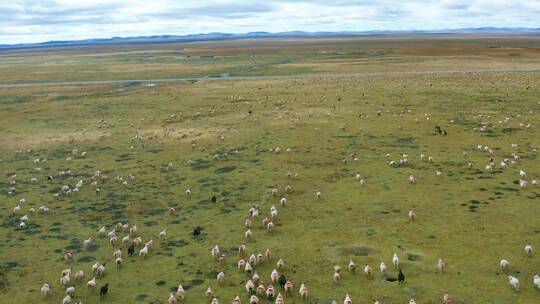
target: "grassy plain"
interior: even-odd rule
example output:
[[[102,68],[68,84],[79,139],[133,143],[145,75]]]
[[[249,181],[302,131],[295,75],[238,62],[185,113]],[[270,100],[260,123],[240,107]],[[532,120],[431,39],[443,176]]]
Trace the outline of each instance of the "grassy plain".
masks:
[[[273,260],[254,267],[266,284],[278,258],[287,261],[283,272],[296,286],[292,297],[286,297],[286,303],[301,303],[296,291],[302,281],[310,289],[309,303],[341,302],[348,292],[356,303],[371,303],[376,297],[383,303],[406,303],[412,296],[420,303],[440,303],[443,292],[452,293],[456,303],[538,303],[540,291],[532,287],[532,275],[540,270],[540,254],[527,258],[522,250],[527,241],[540,251],[540,188],[531,186],[523,191],[516,183],[520,169],[526,170],[529,180],[540,178],[538,119],[540,108],[540,54],[540,37],[453,37],[401,38],[383,37],[358,39],[235,41],[38,50],[0,53],[0,83],[14,83],[217,76],[226,71],[232,76],[297,75],[279,79],[205,80],[192,82],[100,84],[14,87],[0,87],[0,244],[0,303],[60,303],[65,291],[59,285],[60,272],[68,266],[61,255],[69,249],[75,252],[74,270],[85,270],[85,282],[76,284],[76,297],[86,303],[166,303],[169,291],[181,284],[187,289],[186,303],[210,303],[203,294],[210,284],[221,303],[230,303],[237,293],[248,303],[244,286],[248,276],[236,269],[237,246],[244,242],[244,220],[250,207],[259,203],[264,218],[280,199],[269,194],[272,188],[292,187],[287,206],[280,208],[275,230],[268,233],[257,219],[253,225],[254,240],[247,242],[249,254],[272,248]],[[144,240],[153,239],[165,228],[168,235],[147,258],[126,258],[123,268],[115,269],[108,238],[98,239],[93,250],[85,250],[81,243],[105,224],[109,230],[117,222],[137,223]],[[105,276],[97,284],[110,283],[110,293],[104,301],[85,287],[95,260],[108,262]],[[390,265],[393,252],[399,253],[407,284],[390,283],[377,270],[381,259]],[[510,272],[521,280],[522,290],[514,293],[498,264],[503,257],[511,261]],[[356,275],[346,272],[338,285],[332,279],[334,263],[345,269],[350,258],[361,268]],[[19,217],[45,203],[51,213],[30,215],[29,228],[19,229]],[[224,266],[210,258],[210,248],[218,243],[228,254]],[[493,149],[497,165],[492,173],[484,172],[489,156],[476,145],[486,145]],[[74,186],[81,179],[86,182],[78,194],[53,196],[64,185]],[[99,195],[89,183],[96,169],[109,177],[99,183]],[[389,160],[398,160],[402,154],[409,154],[410,165],[397,168],[388,167]],[[43,301],[38,291],[45,280],[52,284],[53,295]],[[497,163],[517,152],[521,160],[503,170]],[[439,275],[435,268],[439,256],[448,262],[447,272]],[[443,73],[458,70],[488,70],[508,68],[507,72]],[[29,200],[19,215],[11,213],[21,197]],[[8,195],[10,174],[17,173],[15,192]],[[385,72],[374,76],[343,76],[339,73]],[[370,279],[361,270],[366,263],[377,271]],[[223,287],[214,278],[220,270],[227,274]],[[435,124],[448,131],[447,137],[435,134]],[[135,176],[124,186],[114,177]],[[429,74],[392,74],[392,72],[434,71]],[[418,218],[412,223],[406,215],[413,207]],[[199,225],[204,233],[197,239],[190,234]],[[419,160],[421,152],[434,158],[432,163]],[[71,150],[88,151],[85,158],[73,155]],[[177,216],[166,215],[168,207],[177,207]],[[418,184],[408,183],[409,174],[417,175]],[[358,173],[366,180],[363,186],[354,177]],[[183,192],[190,186],[194,194],[188,198]],[[298,173],[300,178],[287,178],[287,172]],[[48,159],[43,164],[34,164],[35,158]],[[60,176],[60,170],[71,170],[71,174]],[[315,200],[316,191],[322,192],[321,200]],[[269,152],[279,146],[281,153]],[[387,276],[396,277],[393,268]]]

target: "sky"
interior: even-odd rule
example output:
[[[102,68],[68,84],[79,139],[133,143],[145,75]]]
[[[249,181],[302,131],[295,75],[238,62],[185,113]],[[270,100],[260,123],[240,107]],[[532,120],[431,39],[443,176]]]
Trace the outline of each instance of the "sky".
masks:
[[[436,1],[404,0],[311,0],[166,0],[0,0],[0,44],[30,43],[54,40],[77,40],[81,39],[140,36],[169,34],[178,35],[214,32],[241,33],[256,31],[278,32],[298,30],[307,31],[344,31],[441,29],[475,27],[519,27],[540,28],[540,0],[444,0]]]

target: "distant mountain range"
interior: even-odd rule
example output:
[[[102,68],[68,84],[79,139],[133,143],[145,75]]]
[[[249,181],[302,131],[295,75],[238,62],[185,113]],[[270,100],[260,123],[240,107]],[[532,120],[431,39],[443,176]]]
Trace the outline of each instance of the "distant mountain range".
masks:
[[[414,35],[431,34],[513,34],[540,35],[540,28],[508,28],[482,27],[480,28],[467,28],[453,29],[431,30],[407,30],[399,31],[383,30],[363,31],[317,32],[294,31],[273,33],[269,32],[253,32],[237,34],[215,32],[213,33],[207,33],[184,35],[158,35],[148,36],[126,37],[99,38],[82,40],[52,41],[38,43],[16,44],[0,44],[0,50],[35,48],[60,47],[75,46],[101,45],[122,44],[155,43],[180,42],[211,41],[222,40],[245,39],[278,38],[303,38],[326,37],[364,36],[377,35],[405,35],[410,34]]]

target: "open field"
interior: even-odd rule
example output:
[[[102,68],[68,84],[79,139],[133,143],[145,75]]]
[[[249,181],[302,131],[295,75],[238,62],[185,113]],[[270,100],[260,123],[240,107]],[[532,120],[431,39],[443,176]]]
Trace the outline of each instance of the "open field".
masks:
[[[455,303],[539,303],[540,291],[532,286],[533,275],[540,271],[540,187],[532,184],[540,178],[540,166],[537,150],[540,146],[540,71],[540,37],[492,37],[400,38],[375,38],[324,40],[231,41],[12,52],[0,52],[0,84],[47,82],[213,77],[226,73],[238,77],[282,75],[292,77],[143,83],[139,82],[15,87],[0,87],[0,303],[61,303],[66,291],[59,283],[62,269],[85,270],[85,279],[75,283],[75,297],[85,303],[164,303],[181,283],[186,291],[186,303],[210,303],[205,294],[209,285],[221,303],[230,303],[237,294],[248,304],[245,285],[249,275],[237,269],[238,245],[246,243],[248,255],[272,249],[272,258],[253,267],[266,286],[279,258],[286,262],[281,272],[295,284],[293,294],[285,297],[285,303],[342,303],[347,292],[355,303],[407,303],[412,296],[418,304],[441,303],[443,293],[451,293]],[[104,225],[109,232],[117,222],[136,224],[144,242],[154,238],[156,244],[147,257],[128,256],[121,231],[117,245],[112,247],[108,237],[98,237],[98,229]],[[97,262],[106,263],[105,275],[97,279],[98,288],[109,282],[109,294],[100,301],[99,290],[88,290],[85,283],[93,277],[91,266]],[[252,206],[258,205],[262,214],[252,222],[253,239],[246,241],[244,222]],[[498,262],[502,259],[510,260],[509,272],[520,280],[522,290],[514,292]],[[407,283],[398,284],[391,260],[396,252]],[[261,224],[274,204],[279,211],[271,232]],[[112,253],[117,248],[123,248],[124,264],[117,270]],[[216,243],[227,256],[221,264],[209,252]],[[45,300],[39,293],[44,281],[52,284],[52,294]],[[308,301],[301,301],[297,290],[303,281],[309,289]],[[343,269],[342,281],[334,283],[333,276],[335,264]],[[443,73],[444,71],[494,70],[508,70],[504,72]],[[440,257],[448,263],[445,271],[439,274],[435,265]],[[398,161],[407,153],[408,164],[391,167],[389,161]],[[359,268],[353,275],[346,270],[351,258]],[[529,258],[523,248],[528,242],[537,251]],[[62,254],[74,251],[74,262],[66,263]],[[389,267],[386,275],[378,272],[381,259]],[[27,228],[19,228],[20,217],[28,214]],[[371,278],[362,271],[366,263],[374,269]],[[19,213],[12,212],[22,198],[27,200]],[[50,211],[30,213],[29,209],[47,206]],[[86,249],[82,242],[93,235],[93,245]],[[226,274],[222,285],[215,276],[222,271]],[[203,234],[196,237],[191,232],[200,225]],[[491,171],[485,170],[491,156],[495,163]],[[431,163],[420,158],[421,153],[434,158]],[[519,179],[528,180],[529,186],[521,189]],[[412,208],[417,215],[413,221],[407,215]],[[84,182],[77,193],[73,191],[80,179]],[[381,73],[356,77],[350,73]],[[164,228],[168,233],[164,239],[157,236]],[[281,196],[288,198],[285,207],[280,205]],[[416,184],[409,183],[409,174],[417,178]],[[449,134],[438,135],[436,125]],[[167,214],[170,207],[176,208],[176,215]],[[499,165],[507,157],[506,168]],[[275,186],[279,195],[270,194]]]

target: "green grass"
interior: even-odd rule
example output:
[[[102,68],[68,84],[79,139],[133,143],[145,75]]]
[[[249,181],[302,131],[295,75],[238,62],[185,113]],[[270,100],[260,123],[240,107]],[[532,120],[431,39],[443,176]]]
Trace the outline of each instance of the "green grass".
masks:
[[[187,289],[186,303],[209,303],[204,294],[210,284],[221,303],[230,303],[237,294],[247,303],[244,286],[248,277],[236,269],[237,247],[244,242],[244,220],[251,205],[259,204],[263,215],[253,223],[254,240],[247,242],[248,254],[272,248],[273,260],[254,267],[266,284],[278,258],[287,261],[283,273],[294,282],[295,292],[286,302],[299,304],[298,288],[303,281],[310,290],[309,303],[341,302],[348,292],[356,303],[368,303],[376,297],[384,303],[405,303],[414,296],[418,303],[440,303],[443,292],[450,292],[457,303],[536,303],[540,293],[532,287],[532,275],[540,270],[539,254],[527,259],[522,248],[528,242],[540,251],[538,221],[540,188],[532,186],[524,191],[514,183],[521,168],[532,178],[540,179],[540,167],[534,147],[538,149],[539,73],[525,73],[494,73],[356,78],[352,77],[225,81],[161,84],[151,88],[140,84],[11,88],[0,89],[0,189],[0,303],[60,303],[65,291],[59,285],[60,272],[68,266],[86,271],[84,282],[75,284],[77,298],[86,303],[166,303],[169,291],[181,284]],[[137,224],[144,240],[155,239],[158,247],[146,258],[126,258],[123,268],[116,270],[112,256],[113,248],[106,238],[96,240],[93,250],[85,250],[81,243],[105,224],[109,230],[117,221]],[[408,283],[401,285],[387,281],[378,271],[369,279],[361,271],[365,263],[377,270],[382,259],[390,266],[393,253],[399,254]],[[279,206],[279,197],[271,197],[270,190],[276,186],[282,194],[286,185],[292,185],[287,207],[280,207],[275,229],[271,234],[260,225],[273,203]],[[98,292],[90,293],[85,287],[95,261],[107,262],[106,276],[98,279],[98,286],[110,283],[109,298],[100,302]],[[517,164],[487,174],[483,169],[489,156],[475,148],[480,144],[493,148],[497,162],[515,152],[522,156]],[[23,196],[29,201],[22,212],[46,203],[51,213],[30,215],[29,228],[21,230],[12,209]],[[511,272],[520,279],[523,289],[514,293],[498,265],[501,258],[509,259]],[[345,272],[339,285],[332,281],[334,263],[344,268],[352,258],[360,269],[355,275]],[[52,197],[64,185],[75,185],[80,178],[86,181],[80,192],[69,196]],[[227,262],[222,265],[211,258],[210,249],[217,244],[227,252]],[[97,169],[109,178],[97,182],[101,190],[98,196],[88,181]],[[409,154],[410,165],[394,169],[388,166],[389,160],[399,160],[401,154]],[[42,301],[39,290],[44,281],[52,283],[52,297]],[[17,173],[16,193],[8,196],[9,172]],[[435,268],[439,256],[448,262],[447,272],[439,275]],[[88,152],[87,158],[66,159],[74,148]],[[74,250],[76,259],[70,266],[61,257],[66,250]],[[435,135],[435,124],[449,131],[448,137]],[[114,178],[134,174],[125,187]],[[222,270],[227,276],[221,287],[214,276]],[[406,213],[414,207],[418,218],[410,223]],[[419,160],[420,153],[434,157],[433,164]],[[197,239],[190,234],[199,225],[204,233]],[[158,232],[167,228],[167,239],[158,241]],[[409,173],[419,177],[416,186],[408,182]],[[58,171],[70,169],[71,176],[58,177]],[[360,186],[354,175],[361,174],[367,182]],[[34,165],[35,158],[48,158],[46,164]],[[478,130],[485,123],[492,125],[486,133]],[[176,207],[176,216],[167,215],[168,207]],[[287,178],[287,172],[299,173],[299,179]],[[189,198],[183,193],[190,186],[194,194]],[[111,126],[98,129],[101,119]],[[278,154],[268,151],[279,146],[283,152]],[[323,192],[320,200],[314,199],[317,191]],[[520,127],[519,123],[532,124],[531,128]],[[435,170],[441,170],[445,175],[436,177]],[[467,168],[468,161],[476,163],[474,168]],[[351,153],[357,154],[358,161],[351,160]],[[132,140],[139,133],[144,140]],[[389,277],[397,276],[390,267]],[[215,193],[218,202],[209,200]],[[29,183],[35,175],[39,182]],[[497,123],[509,116],[509,122]],[[48,174],[56,178],[47,182]]]

